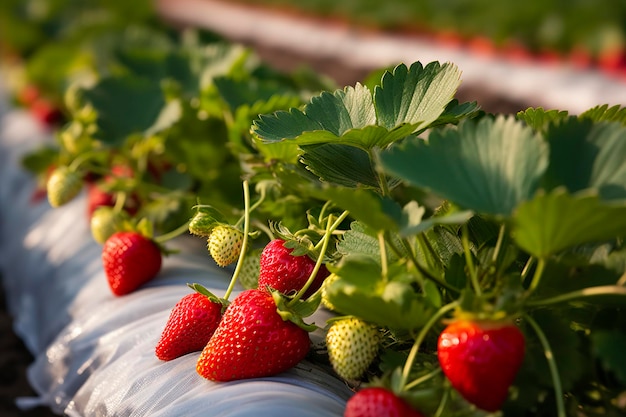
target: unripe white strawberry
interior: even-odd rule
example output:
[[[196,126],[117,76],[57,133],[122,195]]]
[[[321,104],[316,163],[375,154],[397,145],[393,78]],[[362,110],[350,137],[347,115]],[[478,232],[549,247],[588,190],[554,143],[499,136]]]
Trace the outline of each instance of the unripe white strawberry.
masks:
[[[252,250],[247,253],[243,261],[239,275],[238,280],[241,286],[246,289],[254,289],[258,287],[259,274],[260,268],[260,256],[262,249],[255,249],[257,250]]]
[[[377,327],[360,319],[353,317],[347,317],[334,321],[328,331],[326,337],[326,342],[329,358],[334,370],[338,375],[347,380],[357,380],[362,376],[371,364],[377,355],[381,339],[381,335]]]
[[[227,225],[221,225],[214,227],[208,240],[208,250],[217,265],[224,267],[237,261],[238,258],[242,249],[243,239],[244,236],[242,231],[231,226]]]
[[[189,232],[194,235],[204,237],[209,237],[215,225],[215,221],[213,217],[206,213],[202,211],[198,211],[192,218],[188,226]]]
[[[123,223],[123,215],[115,210],[114,208],[106,206],[100,206],[95,209],[90,220],[90,227],[92,235],[95,241],[101,244],[104,244],[108,238],[116,232],[121,230],[121,227]]]
[[[47,182],[47,193],[49,202],[52,207],[59,207],[71,201],[81,190],[83,183],[81,176],[76,172],[65,166],[60,166],[53,171]]]
[[[327,291],[328,287],[333,283],[339,279],[339,276],[333,273],[331,273],[325,280],[321,288],[321,304],[328,309],[332,311],[337,311],[337,309],[328,298]]]

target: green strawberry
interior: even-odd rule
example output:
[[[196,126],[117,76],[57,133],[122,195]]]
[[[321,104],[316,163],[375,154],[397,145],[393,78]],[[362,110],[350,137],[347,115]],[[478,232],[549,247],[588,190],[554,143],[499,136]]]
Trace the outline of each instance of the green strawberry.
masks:
[[[215,221],[214,217],[203,211],[198,210],[191,219],[188,226],[189,232],[194,235],[202,237],[209,237],[212,231],[215,226]]]
[[[103,244],[112,235],[119,230],[123,222],[123,215],[115,210],[114,208],[107,206],[101,206],[96,208],[91,216],[90,225],[92,236],[96,242]]]
[[[325,280],[321,288],[321,304],[328,309],[332,311],[337,311],[336,307],[332,303],[328,298],[327,291],[328,287],[338,280],[339,276],[333,273],[331,273]]]
[[[133,291],[156,276],[161,267],[162,257],[161,250],[155,242],[139,233],[132,231],[120,231],[110,236],[104,244],[102,252],[102,261],[107,280],[114,295],[119,296],[127,294]]]
[[[218,327],[198,359],[196,369],[199,374],[205,378],[216,381],[228,381],[275,375],[288,370],[304,359],[310,349],[310,340],[307,332],[290,321],[286,321],[278,314],[276,304],[272,295],[265,291],[254,289],[241,292],[227,308]]]
[[[244,236],[242,231],[234,227],[227,225],[219,225],[214,228],[208,240],[208,249],[212,257],[218,266],[224,267],[237,261],[238,258],[242,249],[243,239]]]
[[[348,400],[344,413],[344,417],[423,417],[423,414],[411,408],[408,403],[388,389],[377,387],[368,387],[359,391]]]
[[[239,275],[238,279],[241,286],[246,289],[253,289],[258,287],[258,282],[260,266],[260,257],[261,249],[256,249],[248,252],[243,260],[241,269]]]
[[[375,358],[377,354],[381,340],[381,336],[378,328],[369,323],[355,317],[347,317],[333,321],[326,335],[326,343],[330,362],[338,375],[347,380],[356,380],[362,376]]]
[[[206,294],[198,292],[194,292],[184,296],[173,308],[155,349],[156,356],[161,360],[168,361],[192,352],[201,351],[208,342],[219,324],[221,318],[222,304]]]
[[[59,207],[71,201],[82,189],[83,181],[80,175],[66,166],[60,166],[53,171],[47,182],[47,193],[49,202],[52,207]]]

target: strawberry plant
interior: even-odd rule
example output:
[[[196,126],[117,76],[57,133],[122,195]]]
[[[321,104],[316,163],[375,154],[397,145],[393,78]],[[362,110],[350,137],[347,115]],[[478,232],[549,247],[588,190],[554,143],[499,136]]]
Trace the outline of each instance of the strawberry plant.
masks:
[[[321,362],[356,391],[346,406],[346,416],[366,415],[483,416],[500,411],[507,416],[623,415],[626,374],[623,358],[626,247],[626,108],[598,106],[579,115],[534,107],[514,115],[487,114],[474,102],[461,103],[455,97],[462,75],[453,63],[403,64],[353,86],[337,89],[308,74],[281,75],[258,63],[248,50],[193,32],[170,33],[144,23],[120,31],[117,20],[92,31],[78,49],[75,37],[37,55],[31,73],[54,57],[66,57],[45,85],[62,94],[67,123],[55,130],[55,142],[25,158],[25,166],[47,178],[49,203],[58,207],[79,196],[81,189],[97,187],[107,196],[88,208],[94,238],[103,245],[104,267],[114,293],[121,296],[142,286],[161,270],[162,242],[186,230],[205,240],[217,265],[233,265],[232,279],[223,297],[192,295],[214,310],[205,333],[180,329],[165,341],[193,339],[165,354],[160,341],[157,356],[168,359],[200,350],[196,371],[210,380],[225,381],[272,375],[288,370],[304,359]],[[330,308],[336,315],[321,327],[305,322],[319,308]],[[313,331],[325,332],[325,345],[312,346],[308,335]],[[248,290],[235,294],[238,281]],[[236,192],[243,181],[245,195]]]

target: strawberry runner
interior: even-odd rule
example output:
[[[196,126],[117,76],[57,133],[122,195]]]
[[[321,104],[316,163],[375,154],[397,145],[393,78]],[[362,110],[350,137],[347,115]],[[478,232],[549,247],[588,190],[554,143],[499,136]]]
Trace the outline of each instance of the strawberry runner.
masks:
[[[122,298],[113,296],[108,288],[100,262],[100,246],[91,238],[87,221],[81,222],[86,204],[86,195],[84,191],[68,205],[52,210],[45,199],[33,202],[31,197],[37,184],[19,166],[19,157],[49,137],[24,114],[12,110],[2,101],[0,109],[0,196],[3,203],[0,209],[0,265],[8,299],[8,307],[15,320],[16,331],[36,358],[29,370],[29,380],[40,397],[19,399],[21,407],[45,405],[57,413],[72,416],[118,415],[148,416],[215,415],[244,416],[341,416],[351,393],[344,384],[324,369],[305,360],[289,371],[275,376],[228,383],[214,383],[203,378],[194,371],[197,354],[190,354],[166,363],[155,358],[154,348],[173,305],[188,292],[186,282],[202,282],[216,294],[224,293],[228,282],[229,272],[209,265],[203,244],[197,239],[183,236],[172,241],[172,247],[182,250],[177,256],[165,258],[160,276],[137,291]],[[308,320],[323,324],[328,317],[317,313]],[[310,336],[314,343],[321,343],[319,336],[314,333]]]

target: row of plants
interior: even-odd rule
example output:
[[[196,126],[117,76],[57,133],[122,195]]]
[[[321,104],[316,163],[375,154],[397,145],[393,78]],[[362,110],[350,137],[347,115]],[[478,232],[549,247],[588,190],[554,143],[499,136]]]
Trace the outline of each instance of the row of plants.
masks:
[[[534,61],[545,64],[566,63],[579,68],[596,68],[618,79],[624,79],[626,71],[626,8],[623,2],[617,0],[585,1],[550,0],[541,2],[529,2],[503,1],[497,2],[456,0],[443,2],[430,0],[350,1],[339,2],[322,0],[295,3],[288,0],[267,0],[259,1],[239,0],[239,2],[256,7],[263,7],[302,16],[319,18],[370,29],[402,33],[406,32],[433,40],[448,47],[463,47],[474,53],[500,57],[526,63]]]
[[[475,102],[462,103],[454,98],[462,77],[454,63],[414,63],[376,71],[360,83],[339,89],[307,71],[290,74],[273,72],[245,48],[200,31],[176,31],[163,26],[150,12],[132,17],[121,2],[105,1],[80,10],[98,15],[105,23],[98,29],[63,30],[14,59],[9,71],[18,98],[24,85],[38,85],[57,101],[61,116],[50,126],[54,141],[26,156],[23,165],[38,177],[42,187],[35,200],[45,195],[52,208],[64,205],[82,192],[87,193],[86,217],[95,240],[102,245],[103,268],[114,297],[124,297],[160,274],[163,256],[178,256],[166,243],[174,237],[190,233],[207,242],[207,259],[233,272],[225,294],[212,294],[198,281],[173,309],[154,352],[164,362],[186,355],[198,356],[195,372],[216,383],[278,374],[306,359],[317,363],[355,389],[344,415],[478,416],[499,413],[508,416],[622,415],[626,410],[625,324],[626,268],[626,109],[601,105],[576,116],[563,111],[532,108],[514,115],[485,113]],[[45,88],[33,67],[45,56],[57,58],[58,47],[70,65],[55,70],[55,87]],[[311,324],[310,316],[322,308],[336,314],[321,327]],[[313,331],[324,332],[325,343],[313,346],[308,335]]]

